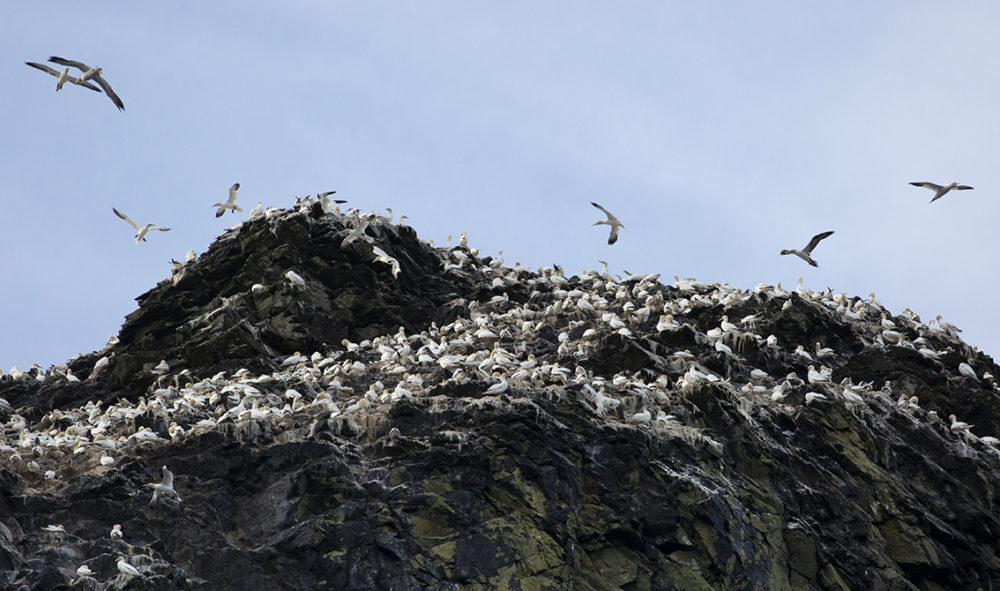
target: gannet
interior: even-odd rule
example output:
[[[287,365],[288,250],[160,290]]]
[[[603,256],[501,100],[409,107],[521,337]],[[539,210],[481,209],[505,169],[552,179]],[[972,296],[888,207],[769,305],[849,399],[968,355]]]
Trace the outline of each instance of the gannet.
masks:
[[[81,577],[92,576],[96,573],[90,569],[87,564],[83,564],[76,570],[76,574]]]
[[[98,67],[91,68],[81,62],[70,60],[55,56],[51,56],[48,61],[64,66],[73,67],[78,69],[82,72],[81,76],[77,78],[77,82],[85,82],[89,80],[93,80],[104,90],[105,94],[109,97],[119,110],[124,110],[124,104],[105,79],[101,76],[102,68]]]
[[[290,270],[286,272],[285,277],[294,285],[301,287],[305,287],[306,283],[304,279],[294,271]]]
[[[591,202],[593,206],[597,208],[607,215],[607,219],[597,221],[592,225],[600,225],[602,224],[612,226],[608,240],[609,245],[614,244],[618,238],[619,229],[625,227],[616,217],[603,207],[595,202]]]
[[[818,267],[817,263],[810,255],[812,251],[818,244],[822,240],[833,234],[835,231],[828,231],[816,235],[810,240],[806,247],[801,250],[795,249],[784,249],[779,252],[782,255],[794,254],[812,266]]]
[[[825,401],[828,400],[824,394],[815,392],[808,392],[805,396],[805,403],[810,406],[812,402],[819,400]]]
[[[373,246],[373,252],[376,256],[375,261],[377,261],[390,265],[392,274],[395,279],[398,275],[400,270],[400,265],[397,259],[388,255],[387,253],[377,246]]]
[[[87,81],[81,81],[75,77],[70,76],[68,66],[62,73],[44,64],[32,62],[24,62],[28,65],[35,68],[50,74],[58,79],[56,88],[56,92],[60,90],[66,82],[68,82],[85,87],[96,92],[100,92],[100,89]]]
[[[346,200],[338,199],[329,199],[329,195],[335,194],[337,191],[325,191],[317,194],[317,198],[321,205],[321,207],[324,213],[331,213],[333,210],[331,203],[341,204],[346,203]]]
[[[141,573],[132,565],[127,562],[124,556],[120,556],[117,562],[117,567],[120,572],[125,575],[130,576],[141,576]]]
[[[960,374],[964,376],[972,379],[978,381],[979,379],[974,369],[967,363],[961,362],[958,367]]]
[[[252,209],[249,214],[249,219],[254,219],[261,216],[264,211],[264,206],[262,205],[262,201],[258,201],[257,206]]]
[[[119,211],[115,208],[113,208],[113,212],[120,218],[124,220],[136,230],[135,242],[137,245],[145,241],[146,234],[150,231],[169,231],[171,228],[158,227],[148,223],[141,227],[129,217]]]
[[[227,201],[213,204],[213,207],[218,207],[215,217],[221,217],[225,212],[228,209],[234,213],[243,211],[240,207],[236,205],[237,192],[240,187],[240,183],[236,182],[229,189],[229,196]]]
[[[967,185],[961,185],[956,182],[952,182],[944,186],[929,182],[910,182],[911,185],[926,188],[934,191],[934,196],[929,203],[932,203],[936,200],[942,197],[952,190],[970,190],[974,188]]]
[[[160,493],[171,493],[180,501],[182,500],[173,487],[173,474],[165,465],[162,466],[163,476],[161,482],[157,483],[150,483],[146,485],[154,490],[151,500],[149,504],[152,505],[156,502]]]
[[[952,414],[949,418],[951,422],[951,429],[956,432],[967,431],[973,426],[967,423],[957,420],[956,415]]]

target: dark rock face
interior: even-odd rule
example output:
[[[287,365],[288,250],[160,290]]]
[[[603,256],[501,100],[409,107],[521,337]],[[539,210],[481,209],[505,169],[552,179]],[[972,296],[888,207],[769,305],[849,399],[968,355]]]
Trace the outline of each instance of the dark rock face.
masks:
[[[0,587],[14,589],[572,589],[580,590],[709,589],[990,589],[1000,585],[1000,467],[996,363],[962,343],[951,328],[836,294],[760,288],[752,293],[685,280],[664,287],[655,275],[617,280],[592,272],[566,279],[557,269],[534,273],[478,258],[466,247],[432,248],[410,229],[367,216],[328,214],[316,205],[251,220],[221,236],[209,251],[139,298],[140,308],[127,318],[116,344],[58,367],[0,379]],[[150,483],[161,481],[161,465],[173,471],[175,493],[150,504]],[[373,246],[398,260],[400,271],[374,259]],[[122,555],[140,575],[122,575],[116,564]],[[942,417],[975,423],[970,432]],[[367,222],[363,236],[341,243]],[[85,563],[95,574],[76,574]],[[120,523],[122,538],[108,535]]]

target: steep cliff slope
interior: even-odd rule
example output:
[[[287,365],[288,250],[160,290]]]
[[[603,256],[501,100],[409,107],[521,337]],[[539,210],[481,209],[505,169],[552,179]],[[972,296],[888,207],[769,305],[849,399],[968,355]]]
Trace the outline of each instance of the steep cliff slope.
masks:
[[[437,249],[419,240],[412,229],[374,217],[325,212],[318,204],[295,211],[272,211],[223,234],[209,250],[141,297],[113,345],[60,366],[0,378],[0,584],[10,589],[306,589],[990,589],[1000,584],[1000,456],[994,447],[1000,419],[996,363],[963,343],[950,325],[890,313],[874,301],[764,285],[750,292],[684,279],[664,286],[656,275],[618,278],[597,271],[566,278],[560,270],[512,268],[462,246]],[[150,501],[164,465],[174,474],[173,489]],[[138,569],[138,576],[119,572],[119,556]],[[975,426],[953,427],[949,414]]]

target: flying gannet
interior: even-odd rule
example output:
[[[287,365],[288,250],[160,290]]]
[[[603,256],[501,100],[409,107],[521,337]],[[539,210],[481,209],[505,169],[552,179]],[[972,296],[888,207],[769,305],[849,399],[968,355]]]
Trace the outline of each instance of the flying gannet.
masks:
[[[174,489],[173,484],[173,473],[164,465],[162,467],[163,475],[162,480],[158,483],[150,483],[145,486],[153,488],[153,494],[149,504],[152,505],[156,502],[160,493],[170,493],[174,495],[178,501],[182,501],[180,497]]]
[[[929,203],[932,203],[936,200],[941,198],[952,190],[970,190],[974,188],[971,186],[958,184],[957,182],[952,182],[946,185],[940,185],[929,182],[910,182],[911,185],[925,188],[934,191],[934,196]]]
[[[102,92],[99,88],[86,80],[82,81],[75,77],[69,75],[70,68],[67,67],[62,73],[44,64],[32,62],[25,62],[26,64],[49,74],[57,78],[56,92],[60,90],[66,82],[69,82],[87,88],[96,92]]]
[[[822,240],[828,237],[834,233],[834,231],[827,231],[813,236],[807,245],[802,250],[794,249],[784,249],[779,252],[782,255],[794,254],[812,266],[818,267],[818,264],[810,255],[812,251],[818,244]]]
[[[608,240],[609,245],[613,244],[617,241],[620,228],[624,228],[624,226],[616,217],[603,207],[595,202],[591,202],[593,206],[597,208],[607,215],[607,219],[597,221],[592,225],[600,225],[602,224],[612,226]]]
[[[373,245],[373,252],[376,256],[374,260],[380,262],[390,265],[392,274],[394,278],[397,278],[400,270],[400,265],[397,259],[388,255],[385,251],[378,247]]]
[[[213,204],[213,207],[218,207],[215,217],[221,217],[225,212],[228,209],[234,213],[243,211],[240,207],[236,205],[237,192],[240,187],[240,183],[236,182],[229,189],[229,196],[227,201]]]
[[[135,238],[135,242],[137,245],[145,241],[146,234],[150,231],[169,231],[171,228],[158,227],[148,223],[141,227],[129,217],[119,211],[115,208],[113,208],[113,212],[120,218],[124,220],[134,228],[137,232]]]
[[[330,199],[329,196],[336,193],[336,191],[325,191],[317,194],[317,198],[321,205],[321,207],[324,213],[332,213],[334,210],[331,203],[340,204],[346,203],[348,201],[341,199]]]
[[[70,60],[55,56],[51,56],[48,61],[64,66],[73,67],[78,69],[83,73],[76,79],[78,84],[92,80],[100,86],[120,111],[125,109],[122,101],[113,90],[106,80],[101,76],[102,68],[98,67],[92,68],[81,62]]]

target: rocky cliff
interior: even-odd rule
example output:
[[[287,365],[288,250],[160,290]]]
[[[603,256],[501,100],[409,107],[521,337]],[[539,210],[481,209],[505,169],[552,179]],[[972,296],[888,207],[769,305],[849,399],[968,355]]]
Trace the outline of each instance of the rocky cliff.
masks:
[[[327,211],[319,203],[292,210],[272,210],[231,230],[145,295],[109,347],[51,368],[10,372],[0,380],[0,585],[6,589],[512,589],[637,590],[656,589],[1000,589],[1000,456],[994,447],[1000,419],[995,362],[963,343],[951,325],[890,312],[871,299],[766,286],[747,291],[689,280],[661,283],[658,275],[615,277],[597,270],[566,278],[560,269],[513,268],[462,245],[440,249],[421,241],[412,229],[372,215]],[[164,465],[173,475],[173,492],[147,486],[161,481]],[[139,574],[123,573],[120,558]]]

